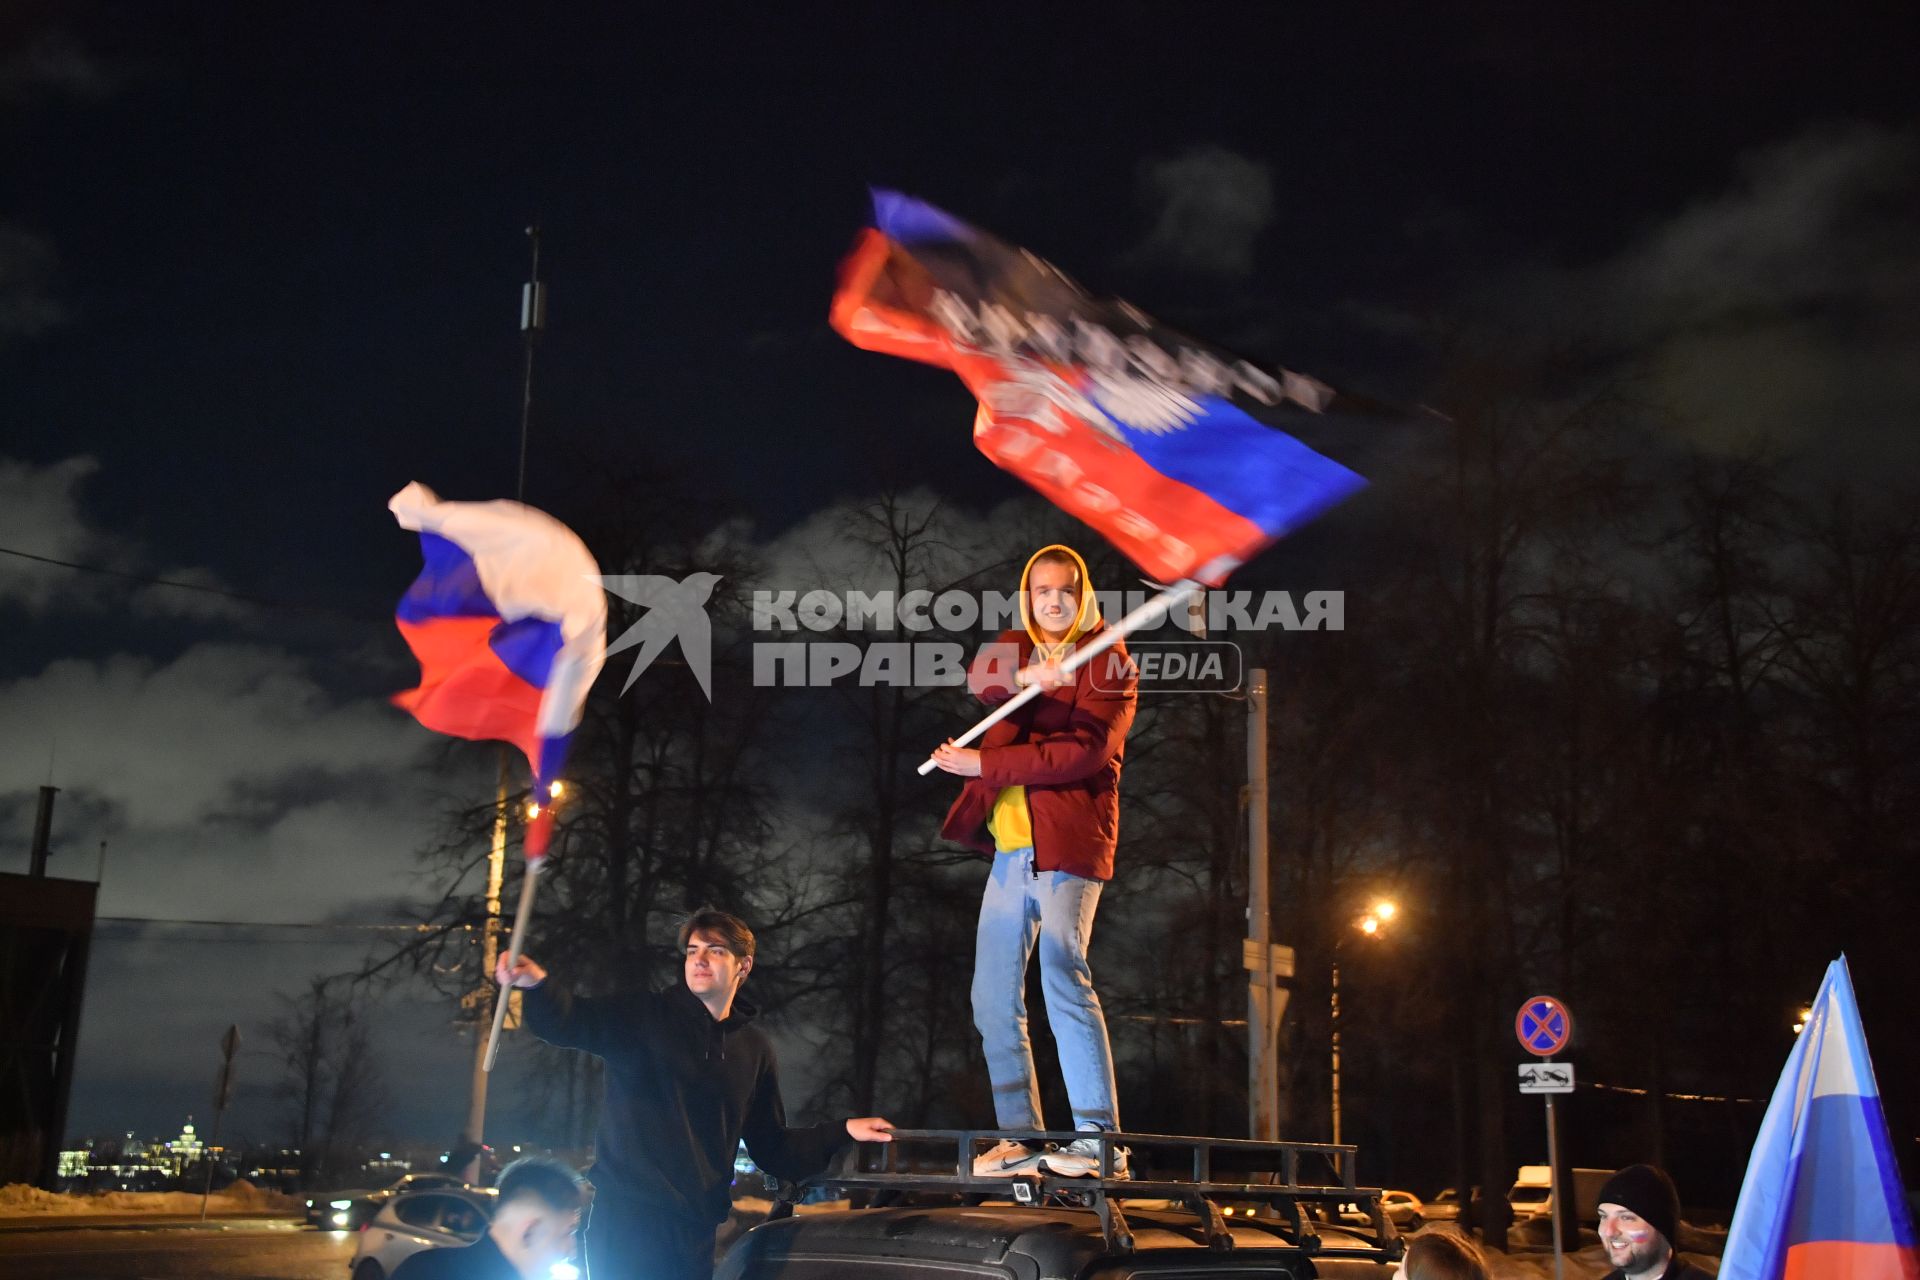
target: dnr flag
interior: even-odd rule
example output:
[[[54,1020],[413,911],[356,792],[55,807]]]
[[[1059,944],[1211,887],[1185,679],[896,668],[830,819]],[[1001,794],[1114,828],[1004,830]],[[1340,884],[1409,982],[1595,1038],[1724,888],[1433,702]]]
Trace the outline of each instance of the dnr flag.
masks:
[[[1913,1226],[1903,1191],[1845,957],[1831,963],[1763,1119],[1740,1194],[1719,1273],[1726,1280],[1920,1280]]]
[[[875,220],[844,264],[829,318],[835,329],[857,346],[953,369],[980,401],[973,434],[982,453],[1100,532],[1159,582],[1192,578],[1216,586],[1239,564],[1366,485],[1361,477],[1264,421],[1289,412],[1322,413],[1337,400],[1334,388],[1286,370],[1270,372],[1159,324],[1123,301],[1096,299],[1046,262],[903,194],[875,191]]]

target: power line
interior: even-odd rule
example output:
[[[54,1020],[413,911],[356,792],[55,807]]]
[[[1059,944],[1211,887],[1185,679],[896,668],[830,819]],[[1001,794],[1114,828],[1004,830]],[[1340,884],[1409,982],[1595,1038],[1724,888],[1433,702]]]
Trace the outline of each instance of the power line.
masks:
[[[438,927],[418,924],[293,921],[289,922],[220,920],[129,916],[99,916],[94,919],[97,924],[157,925],[243,929],[304,929],[320,931],[422,931]]]
[[[362,624],[388,621],[387,616],[353,613],[329,607],[278,600],[236,592],[204,584],[187,582],[61,559],[1,546],[0,553],[21,559],[141,584],[210,595],[242,603],[265,610],[307,614],[344,620]]]
[[[1668,1100],[1765,1105],[1766,1100],[1722,1095],[1712,1095],[1672,1092],[1664,1092],[1660,1095]],[[1642,1097],[1649,1096],[1652,1091],[1646,1088],[1582,1081],[1580,1086],[1600,1091],[1618,1093]]]

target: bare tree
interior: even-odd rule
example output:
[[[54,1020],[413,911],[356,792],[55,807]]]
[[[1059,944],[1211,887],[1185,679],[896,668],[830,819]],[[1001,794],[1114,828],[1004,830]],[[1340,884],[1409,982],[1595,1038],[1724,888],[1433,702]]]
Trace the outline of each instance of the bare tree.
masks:
[[[300,1176],[304,1188],[346,1174],[358,1163],[357,1152],[372,1139],[391,1102],[387,1082],[362,1011],[354,1003],[352,990],[338,978],[314,977],[302,994],[279,997],[283,1012],[269,1027],[269,1039],[284,1071],[276,1092],[286,1105],[292,1141],[300,1154]]]

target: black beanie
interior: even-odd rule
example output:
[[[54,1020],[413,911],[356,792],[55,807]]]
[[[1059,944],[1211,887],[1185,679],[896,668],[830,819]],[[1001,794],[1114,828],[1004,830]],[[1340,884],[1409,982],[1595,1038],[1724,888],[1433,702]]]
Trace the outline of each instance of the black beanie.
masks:
[[[1677,1190],[1668,1175],[1656,1166],[1638,1164],[1621,1169],[1610,1177],[1602,1187],[1597,1198],[1598,1203],[1617,1204],[1641,1217],[1664,1236],[1670,1248],[1674,1248],[1680,1214]]]

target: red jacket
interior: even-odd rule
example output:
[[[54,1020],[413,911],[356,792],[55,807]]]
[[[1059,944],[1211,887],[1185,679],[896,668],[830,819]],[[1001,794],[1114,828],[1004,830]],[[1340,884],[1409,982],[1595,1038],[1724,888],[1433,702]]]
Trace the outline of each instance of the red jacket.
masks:
[[[988,730],[980,742],[982,775],[967,779],[943,825],[941,836],[992,857],[996,845],[986,826],[1001,788],[1024,784],[1033,829],[1036,871],[1061,871],[1102,882],[1112,877],[1119,818],[1119,787],[1125,740],[1135,712],[1137,678],[1121,641],[1077,670],[1075,684],[1042,694]],[[1013,673],[1031,661],[1035,644],[1025,631],[1007,631],[978,654],[969,673],[969,688],[990,707],[1014,695]],[[1100,622],[1078,644],[1105,628]]]

